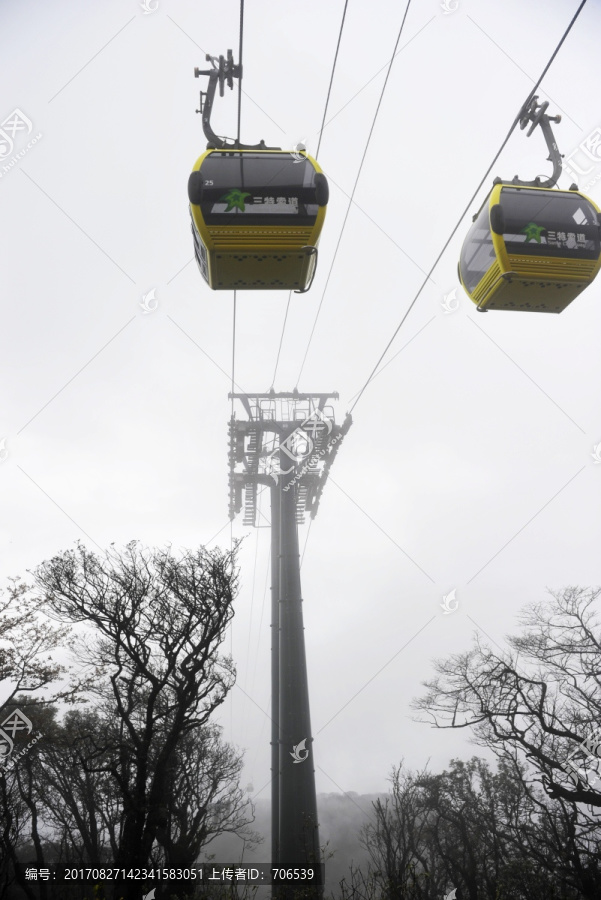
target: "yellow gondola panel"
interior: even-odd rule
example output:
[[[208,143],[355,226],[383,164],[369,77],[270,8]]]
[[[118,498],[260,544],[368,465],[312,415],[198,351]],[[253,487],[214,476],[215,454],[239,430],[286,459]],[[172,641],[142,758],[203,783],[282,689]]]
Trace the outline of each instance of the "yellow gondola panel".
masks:
[[[494,309],[560,313],[595,279],[601,265],[601,211],[591,200],[579,192],[499,183],[494,188],[477,216],[463,244],[459,266],[459,275],[462,285],[480,311]]]
[[[314,276],[319,238],[324,222],[328,197],[327,181],[316,161],[305,153],[293,154],[287,151],[235,150],[208,149],[195,163],[189,183],[189,198],[196,258],[202,275],[213,290],[249,289],[294,289],[302,292],[308,289]]]

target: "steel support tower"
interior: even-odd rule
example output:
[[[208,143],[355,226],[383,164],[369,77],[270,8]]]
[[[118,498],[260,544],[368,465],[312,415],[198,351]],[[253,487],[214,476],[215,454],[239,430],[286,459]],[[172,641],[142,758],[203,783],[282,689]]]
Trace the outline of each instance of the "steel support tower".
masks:
[[[247,419],[239,420],[232,416],[229,426],[230,519],[242,510],[244,496],[244,524],[260,528],[257,500],[260,486],[269,489],[271,510],[271,661],[272,697],[271,711],[272,833],[272,863],[279,868],[308,868],[320,865],[320,856],[311,725],[302,610],[298,526],[304,522],[306,512],[315,517],[329,470],[352,421],[349,414],[342,425],[337,425],[329,400],[338,398],[337,394],[274,393],[228,395],[242,403]]]

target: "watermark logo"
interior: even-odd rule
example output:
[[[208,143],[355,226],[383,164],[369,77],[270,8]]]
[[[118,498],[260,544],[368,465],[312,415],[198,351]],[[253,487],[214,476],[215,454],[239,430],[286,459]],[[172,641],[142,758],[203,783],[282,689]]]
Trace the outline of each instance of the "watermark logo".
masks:
[[[296,143],[290,153],[293,159],[294,164],[300,163],[306,160],[306,156],[305,155],[307,147],[306,149],[305,139]]]
[[[156,891],[157,890],[153,888],[152,890],[143,896],[142,900],[154,900]]]
[[[9,761],[13,754],[14,748],[14,738],[18,732],[25,732],[29,735],[34,727],[31,721],[20,709],[15,709],[0,725],[0,769],[6,768],[10,765],[14,765],[14,759]]]
[[[292,488],[294,484],[301,480],[304,474],[311,469],[311,467],[316,465],[320,458],[326,454],[330,448],[344,439],[344,434],[339,434],[327,442],[326,446],[316,453],[312,454],[307,462],[294,477],[286,485],[282,490],[285,492]]]
[[[577,765],[572,759],[577,753],[583,754],[586,759],[593,760],[597,763],[601,757],[601,730],[598,729],[587,737],[572,750],[563,764],[564,769],[570,780],[575,787],[578,787],[579,781],[592,787],[601,780],[596,772],[593,782],[590,781],[591,772],[581,766]]]
[[[443,610],[443,614],[450,614],[457,610],[458,606],[458,600],[456,600],[456,589],[454,589],[448,594],[443,596],[443,602],[439,604]],[[455,605],[451,605],[454,601]]]
[[[25,132],[27,135],[31,133],[33,125],[30,119],[19,109],[15,108],[11,114],[0,123],[0,160],[5,158],[13,151],[15,140],[17,133]]]
[[[445,314],[455,313],[459,309],[460,301],[456,296],[457,290],[456,288],[444,296],[441,302],[441,306]]]
[[[293,750],[290,754],[293,758],[293,763],[295,764],[300,763],[306,760],[309,755],[309,750],[305,747],[307,739],[303,739],[299,744],[293,746]],[[305,754],[304,756],[300,756],[303,751]]]
[[[459,5],[459,0],[444,0],[440,4],[441,9],[443,10],[443,14],[449,14],[454,12],[458,9]]]
[[[564,170],[577,182],[579,178],[585,178],[591,175],[601,163],[601,126],[596,126],[578,146],[570,153],[565,156],[563,163]],[[582,187],[583,191],[588,189],[601,177],[601,173],[599,173]]]
[[[33,123],[19,108],[15,108],[0,124],[0,178],[10,170],[28,151],[35,144],[41,139],[43,134],[39,133],[33,137],[23,146],[25,139],[32,133]]]
[[[6,444],[7,438],[5,437],[0,440],[0,463],[4,462],[9,456],[9,452],[6,448]]]
[[[145,15],[150,14],[154,12],[158,9],[159,5],[159,0],[154,0],[155,5],[153,5],[153,0],[144,0],[139,4]]]
[[[601,729],[598,729],[582,742],[581,747],[585,749],[591,756],[601,759]]]
[[[308,417],[266,457],[265,461],[267,474],[274,479],[276,486],[279,482],[279,476],[291,473],[295,468],[297,464],[313,454],[318,433],[325,432],[326,436],[332,432],[333,422],[317,408],[313,414]],[[286,456],[293,462],[288,469],[283,469],[282,465]]]
[[[601,464],[601,442],[593,446],[593,453],[590,454],[593,459],[595,464]]]
[[[453,888],[449,893],[445,895],[444,900],[455,900],[456,896],[457,888]]]
[[[143,314],[148,314],[155,311],[158,307],[158,301],[155,297],[156,288],[154,288],[144,295],[143,295],[142,299],[138,305],[142,308]]]

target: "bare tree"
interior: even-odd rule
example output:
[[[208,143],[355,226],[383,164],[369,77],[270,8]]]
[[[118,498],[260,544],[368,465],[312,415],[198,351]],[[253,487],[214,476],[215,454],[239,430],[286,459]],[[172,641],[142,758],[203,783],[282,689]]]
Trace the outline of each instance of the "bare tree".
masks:
[[[361,869],[362,868],[350,865],[349,879],[344,878],[340,881],[338,886],[339,890],[337,895],[333,893],[330,896],[330,900],[357,900],[381,900],[382,896],[382,887],[377,878],[371,870],[368,874]]]
[[[252,805],[239,785],[243,762],[241,755],[221,740],[221,729],[215,726],[208,726],[187,735],[178,750],[169,773],[170,787],[168,804],[165,810],[164,823],[156,835],[163,852],[156,861],[169,867],[184,868],[193,864],[198,858],[200,852],[217,836],[226,833],[234,833],[244,838],[248,847],[252,848],[262,841],[261,836],[247,828],[252,821]]]
[[[29,826],[30,822],[26,803],[20,796],[14,775],[10,773],[9,777],[5,774],[0,775],[0,898],[5,897],[11,884],[16,880],[15,865],[17,858],[16,848],[24,844],[27,836],[30,832]]]
[[[526,900],[552,900],[554,894],[537,861],[522,850],[527,826],[535,837],[541,838],[541,824],[536,806],[523,793],[515,772],[500,764],[497,772],[493,772],[484,760],[474,757],[470,761],[452,760],[449,769],[442,772],[418,777],[415,782],[422,790],[422,803],[428,814],[428,826],[423,838],[432,855],[443,868],[446,883],[458,888],[461,898],[494,900],[498,897],[509,896]]]
[[[549,603],[528,606],[521,619],[525,632],[519,637],[509,637],[510,652],[500,654],[476,641],[474,649],[435,663],[438,677],[426,683],[427,694],[413,703],[437,727],[472,728],[475,743],[487,747],[518,772],[519,753],[528,763],[528,770],[522,768],[520,778],[529,802],[536,805],[543,830],[539,828],[529,846],[534,858],[550,866],[549,851],[558,852],[564,876],[582,897],[601,897],[600,842],[598,820],[593,809],[601,807],[601,787],[585,778],[574,778],[568,763],[570,753],[578,749],[601,721],[601,637],[592,607],[601,591],[572,588],[552,594]],[[548,839],[540,844],[543,833]],[[552,862],[557,872],[557,858]]]
[[[21,820],[20,837],[32,837],[36,864],[43,867],[55,862],[74,867],[101,868],[110,864],[118,852],[123,819],[123,804],[118,787],[110,773],[112,758],[120,749],[98,749],[114,726],[96,711],[69,711],[61,726],[54,721],[55,709],[44,708],[43,713],[27,705],[37,731],[43,722],[44,742],[15,780],[16,797],[29,813],[26,831]],[[244,837],[249,847],[262,839],[249,828],[254,810],[237,783],[243,765],[241,755],[221,741],[221,729],[208,725],[187,734],[174,755],[167,775],[169,794],[157,832],[157,843],[151,853],[151,867],[186,868],[195,864],[201,852],[216,835],[232,832]],[[17,862],[18,840],[12,840],[12,859]],[[40,827],[45,834],[44,847],[38,838]],[[32,817],[34,810],[38,814],[35,824]]]
[[[36,584],[49,612],[62,621],[91,623],[95,631],[81,643],[79,654],[94,676],[94,687],[90,689],[100,701],[96,708],[103,726],[101,733],[90,719],[81,737],[85,744],[86,771],[111,778],[112,792],[122,805],[118,825],[111,826],[114,866],[127,869],[147,866],[157,844],[174,853],[178,839],[181,851],[192,852],[203,836],[200,820],[183,822],[195,835],[174,832],[176,842],[171,846],[165,830],[178,819],[172,793],[184,747],[200,733],[232,687],[235,674],[232,660],[217,653],[233,611],[232,606],[236,590],[235,551],[185,551],[178,560],[167,550],[142,550],[137,542],[130,543],[122,553],[111,547],[103,560],[81,545],[42,564],[35,572]],[[205,829],[217,821],[209,806],[203,820]],[[126,885],[126,895],[133,896],[139,891],[135,885]]]
[[[374,814],[373,821],[364,825],[361,830],[361,842],[370,856],[369,876],[365,881],[366,888],[372,881],[378,885],[385,900],[399,900],[410,897],[416,900],[432,900],[439,897],[445,882],[445,869],[436,853],[431,837],[431,815],[424,800],[420,780],[427,777],[425,770],[417,775],[403,771],[403,762],[397,767],[393,767],[390,779],[391,791],[388,797],[373,802]]]
[[[370,861],[367,872],[355,871],[350,884],[341,885],[342,896],[383,900],[438,900],[455,889],[458,900],[576,900],[586,895],[579,886],[586,881],[586,871],[576,874],[570,852],[570,835],[557,802],[547,807],[529,793],[522,779],[525,767],[514,768],[501,761],[495,773],[484,760],[475,757],[468,761],[452,760],[449,769],[437,774],[404,772],[401,765],[392,771],[390,796],[374,802],[374,820],[363,827],[363,843],[369,853]]]
[[[8,591],[0,588],[0,692],[0,719],[2,708],[11,702],[17,694],[29,693],[33,694],[53,683],[71,670],[68,666],[55,662],[52,656],[58,648],[72,646],[71,629],[67,626],[57,627],[50,624],[45,616],[41,615],[42,601],[29,595],[27,585],[15,579],[9,579]],[[67,702],[77,702],[77,695],[86,687],[82,680],[71,680],[69,686],[55,692],[45,701],[51,703],[60,700]]]
[[[37,756],[32,773],[47,838],[48,850],[52,853],[53,861],[76,867],[101,867],[108,864],[117,851],[123,807],[117,786],[109,770],[114,751],[106,747],[107,723],[96,710],[72,710],[65,715],[62,724],[54,722],[52,727],[45,729],[46,741]]]
[[[37,704],[49,704],[61,700],[67,703],[81,703],[81,692],[87,688],[86,679],[72,674],[72,667],[55,661],[53,654],[72,645],[71,629],[67,626],[54,627],[41,612],[42,601],[29,595],[27,585],[17,579],[8,579],[8,589],[0,589],[0,727],[16,712],[15,698],[20,697],[19,704],[21,708],[27,705],[29,696],[34,697]],[[28,807],[19,795],[16,779],[11,770],[14,757],[13,747],[3,731],[0,735],[0,895],[15,879],[13,851],[26,829]],[[51,686],[50,694],[40,695],[41,691]]]
[[[0,814],[3,825],[2,840],[7,872],[6,887],[15,880],[30,899],[47,900],[47,884],[40,884],[37,889],[26,881],[22,870],[23,850],[27,849],[28,861],[44,867],[47,863],[44,852],[43,819],[35,774],[39,767],[39,757],[54,727],[55,711],[44,702],[25,695],[19,695],[5,707],[5,711],[13,712],[17,709],[25,715],[33,725],[36,737],[33,742],[29,734],[18,733],[14,735],[14,750],[18,760],[7,769],[0,780],[0,789],[3,801]]]

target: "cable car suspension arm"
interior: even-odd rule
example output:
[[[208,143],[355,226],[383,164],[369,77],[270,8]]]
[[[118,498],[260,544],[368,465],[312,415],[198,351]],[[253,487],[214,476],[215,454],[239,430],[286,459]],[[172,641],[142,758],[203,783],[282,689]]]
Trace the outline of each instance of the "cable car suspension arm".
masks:
[[[226,148],[248,150],[279,150],[279,147],[267,147],[263,140],[254,145],[248,145],[236,140],[221,138],[213,131],[210,121],[217,85],[219,83],[219,94],[223,98],[225,85],[233,90],[233,79],[242,79],[242,65],[234,63],[232,49],[227,50],[227,59],[222,55],[215,57],[207,54],[205,59],[211,63],[212,68],[207,70],[194,69],[195,78],[204,75],[209,76],[209,84],[206,92],[200,91],[200,109],[195,110],[202,115],[203,130],[208,142],[207,149],[222,149]]]
[[[555,186],[562,172],[562,156],[559,152],[551,127],[550,122],[560,123],[561,115],[550,117],[545,113],[549,105],[548,101],[538,104],[538,96],[533,96],[525,105],[520,113],[519,119],[520,127],[523,131],[531,123],[530,129],[527,133],[527,137],[531,136],[538,124],[541,128],[549,151],[548,159],[553,165],[553,172],[549,179],[543,180],[539,177],[529,181],[522,181],[516,175],[510,183],[524,186],[551,188]]]

